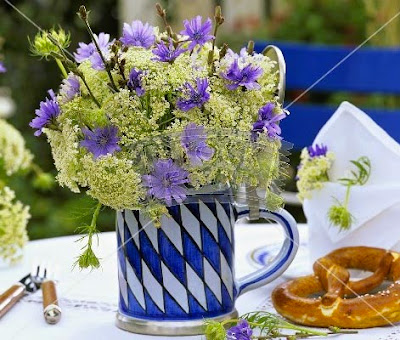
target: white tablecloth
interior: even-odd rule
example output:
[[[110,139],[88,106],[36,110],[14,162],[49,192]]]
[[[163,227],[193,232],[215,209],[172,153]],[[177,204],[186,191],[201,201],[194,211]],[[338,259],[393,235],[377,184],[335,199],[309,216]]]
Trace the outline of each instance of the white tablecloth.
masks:
[[[88,339],[103,340],[117,339],[142,340],[170,340],[174,339],[191,340],[199,340],[205,338],[201,336],[189,337],[156,337],[131,334],[114,327],[114,321],[118,295],[116,252],[116,240],[115,233],[104,233],[99,236],[100,243],[95,252],[102,258],[102,269],[95,271],[81,271],[76,268],[72,271],[72,266],[82,244],[76,242],[77,236],[56,238],[29,242],[26,248],[24,260],[20,265],[10,268],[0,269],[0,291],[4,290],[31,270],[32,263],[44,261],[58,268],[58,292],[63,313],[61,321],[56,325],[47,325],[42,317],[41,291],[25,297],[11,311],[0,320],[0,340],[25,339],[37,339],[44,340],[51,339],[64,340],[71,339],[84,340]],[[236,270],[239,277],[256,269],[249,261],[249,254],[251,250],[264,245],[278,242],[283,236],[278,227],[274,225],[239,224],[236,229],[237,264]],[[261,309],[274,312],[270,299],[270,294],[274,286],[286,279],[283,277],[268,285],[247,293],[239,298],[237,302],[237,308],[240,314]],[[384,340],[395,339],[400,340],[400,327],[383,327],[361,331],[356,335],[343,335],[333,337],[338,340]],[[296,274],[310,270],[311,266],[307,262],[305,244],[307,237],[307,229],[305,225],[299,225],[300,235],[302,241],[298,257],[286,273],[286,276]]]

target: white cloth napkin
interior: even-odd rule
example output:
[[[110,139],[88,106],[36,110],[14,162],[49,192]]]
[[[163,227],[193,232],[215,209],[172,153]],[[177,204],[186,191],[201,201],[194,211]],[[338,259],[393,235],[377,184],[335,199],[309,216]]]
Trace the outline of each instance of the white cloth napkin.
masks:
[[[342,231],[336,226],[332,226],[327,217],[329,208],[335,203],[333,196],[343,202],[346,189],[342,184],[329,182],[320,190],[314,191],[311,199],[304,201],[304,210],[310,226],[310,237],[315,239],[310,243],[317,244],[321,250],[318,255],[324,255],[327,251],[344,246],[357,245],[362,245],[386,248],[393,248],[400,239],[400,145],[395,141],[366,114],[355,106],[347,102],[343,102],[317,135],[313,145],[322,143],[335,154],[335,160],[329,174],[331,180],[335,181],[339,178],[348,176],[350,170],[354,168],[350,161],[366,155],[371,161],[371,174],[367,183],[362,186],[353,186],[350,194],[349,209],[355,219],[350,230]]]

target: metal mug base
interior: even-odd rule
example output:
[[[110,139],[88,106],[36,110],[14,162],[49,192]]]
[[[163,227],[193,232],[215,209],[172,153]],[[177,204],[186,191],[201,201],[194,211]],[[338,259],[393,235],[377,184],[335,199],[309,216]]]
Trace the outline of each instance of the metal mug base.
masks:
[[[183,321],[156,321],[140,319],[129,317],[118,312],[116,316],[116,326],[121,329],[133,333],[147,335],[179,336],[200,335],[204,334],[204,319]],[[214,318],[210,318],[209,320],[220,322],[226,320],[239,317],[236,309],[231,312]]]

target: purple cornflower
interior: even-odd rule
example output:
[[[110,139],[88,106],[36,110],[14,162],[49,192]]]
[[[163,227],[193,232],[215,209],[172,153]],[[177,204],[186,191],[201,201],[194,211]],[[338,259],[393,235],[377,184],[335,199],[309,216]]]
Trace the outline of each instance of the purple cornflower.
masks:
[[[258,133],[265,132],[270,138],[275,139],[281,139],[280,135],[281,133],[281,129],[277,123],[286,117],[286,115],[282,113],[282,114],[275,115],[273,111],[274,111],[275,105],[272,103],[268,103],[259,110],[259,114],[258,121],[253,124],[252,137],[253,141],[257,141]]]
[[[98,51],[94,52],[90,58],[91,64],[92,64],[92,68],[96,70],[101,71],[105,69],[105,66],[103,61],[99,53],[97,52]],[[105,59],[107,60],[109,56],[109,52],[107,51],[102,51],[102,53]]]
[[[104,65],[94,43],[92,42],[88,44],[80,42],[79,47],[74,55],[76,62],[81,63],[88,59],[92,62],[92,67],[97,70],[104,70]],[[94,34],[95,39],[97,42],[102,53],[106,59],[109,57],[109,47],[113,42],[112,40],[110,43],[110,35],[102,32],[98,36]]]
[[[210,160],[214,153],[214,149],[209,147],[206,143],[207,136],[204,131],[204,127],[200,125],[196,125],[195,123],[189,123],[185,128],[181,136],[181,145],[185,150],[188,157],[192,165],[198,166],[202,164],[202,161]]]
[[[52,125],[56,125],[56,120],[60,113],[60,108],[53,90],[48,91],[50,98],[46,98],[46,100],[40,103],[40,108],[35,111],[36,117],[29,124],[29,126],[37,130],[33,135],[37,136],[41,135],[43,128]]]
[[[188,97],[184,99],[182,98],[178,99],[177,103],[177,107],[182,110],[186,112],[195,107],[202,107],[210,98],[210,94],[208,91],[209,84],[207,78],[196,78],[196,90],[190,83],[186,82],[184,85],[184,92]]]
[[[253,334],[253,332],[249,325],[247,321],[243,320],[241,320],[237,325],[230,328],[227,332],[227,340],[251,340],[251,338]]]
[[[134,20],[131,25],[124,23],[123,32],[123,36],[119,39],[124,45],[129,46],[140,46],[146,48],[150,48],[154,44],[155,40],[154,27],[148,24],[149,23],[144,24],[138,20]]]
[[[152,50],[152,53],[156,56],[152,60],[163,62],[173,62],[178,56],[186,51],[185,49],[179,48],[179,46],[175,49],[173,44],[172,39],[169,39],[169,44],[168,46],[162,41],[156,45],[156,48]]]
[[[140,97],[144,95],[145,91],[146,90],[142,87],[142,83],[141,78],[144,72],[139,70],[139,71],[134,68],[133,68],[130,73],[129,76],[128,87],[136,92],[136,94]]]
[[[0,73],[5,73],[7,70],[3,62],[0,61]]]
[[[260,67],[250,65],[245,66],[242,70],[239,66],[238,61],[239,60],[235,59],[226,73],[221,73],[222,77],[231,82],[225,86],[230,90],[236,90],[239,86],[243,86],[249,90],[260,89],[260,85],[257,82],[258,78],[262,75],[263,71]]]
[[[120,139],[118,136],[118,127],[111,125],[102,128],[100,127],[95,128],[94,131],[90,130],[86,128],[82,128],[82,131],[85,137],[80,143],[80,146],[84,147],[93,154],[95,159],[108,154],[112,154],[117,151],[120,151],[121,149],[118,144]]]
[[[249,55],[246,47],[244,47],[240,50],[239,54],[235,52],[231,49],[228,49],[227,53],[227,57],[228,56],[234,60],[237,60],[243,63],[247,60],[246,59]]]
[[[326,156],[328,150],[327,146],[326,146],[322,144],[321,145],[315,144],[314,148],[313,146],[306,147],[310,157],[313,158],[322,156]]]
[[[74,75],[75,74],[70,73],[67,78],[63,80],[61,85],[60,88],[60,92],[59,92],[63,99],[63,102],[68,102],[75,98],[75,96],[79,96],[80,94],[80,84],[78,76]]]
[[[195,46],[199,45],[202,46],[208,41],[214,39],[214,36],[210,34],[212,29],[212,23],[210,18],[207,19],[203,25],[201,16],[197,16],[190,20],[186,20],[183,22],[185,29],[180,32],[181,36],[182,35],[188,36],[188,41],[192,41],[189,46],[189,50],[193,50]]]
[[[163,200],[167,203],[168,206],[171,206],[173,198],[180,205],[186,198],[186,189],[184,184],[189,182],[188,176],[188,172],[183,169],[174,163],[172,159],[161,160],[161,159],[154,162],[154,170],[151,174],[142,176],[143,184],[144,186],[149,188],[148,195],[151,195],[158,199]]]

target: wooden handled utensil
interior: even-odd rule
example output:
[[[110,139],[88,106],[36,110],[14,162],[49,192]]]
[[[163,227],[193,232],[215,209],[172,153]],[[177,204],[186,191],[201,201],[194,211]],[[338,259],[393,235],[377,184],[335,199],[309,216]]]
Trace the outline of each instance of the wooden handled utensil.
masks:
[[[45,320],[49,324],[55,324],[59,322],[61,318],[62,311],[58,304],[58,302],[56,290],[56,286],[54,281],[46,279],[42,283],[41,285],[43,297],[43,311]]]
[[[34,293],[40,288],[40,284],[35,281],[31,273],[30,273],[25,276],[18,282],[13,285],[2,294],[0,296],[0,319],[27,293]],[[47,272],[38,266],[37,274],[39,279],[43,280]]]
[[[53,266],[46,263],[45,268],[45,275],[40,275],[40,266],[34,268],[32,275],[33,281],[39,285],[42,289],[43,305],[43,313],[45,321],[49,324],[55,324],[59,322],[61,318],[61,309],[58,304],[55,281],[54,282],[55,273],[54,264]]]

